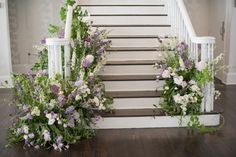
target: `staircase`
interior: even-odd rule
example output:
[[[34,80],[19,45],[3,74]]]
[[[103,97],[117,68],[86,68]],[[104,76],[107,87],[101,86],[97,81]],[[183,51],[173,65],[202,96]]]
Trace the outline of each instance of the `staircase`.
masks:
[[[159,104],[161,91],[165,80],[156,81],[156,76],[161,72],[153,68],[154,63],[162,60],[161,55],[160,44],[157,39],[157,35],[164,40],[170,40],[167,36],[173,34],[173,26],[172,15],[168,9],[171,4],[166,0],[80,0],[79,3],[83,9],[88,11],[91,17],[93,29],[97,27],[106,29],[111,32],[108,37],[112,42],[112,46],[108,51],[108,59],[106,65],[100,74],[106,87],[107,94],[114,98],[114,111],[111,113],[104,113],[103,118],[98,123],[98,129],[130,128],[179,127],[179,117],[177,116],[173,117],[167,116],[161,111]],[[206,125],[214,126],[219,124],[219,114],[214,114],[208,112],[200,117],[200,121]],[[185,127],[189,118],[187,115],[183,120],[182,126]],[[157,107],[153,107],[155,103]]]

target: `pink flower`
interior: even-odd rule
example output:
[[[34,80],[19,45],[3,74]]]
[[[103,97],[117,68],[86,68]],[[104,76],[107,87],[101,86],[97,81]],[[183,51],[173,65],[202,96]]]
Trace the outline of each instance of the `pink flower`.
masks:
[[[92,55],[87,55],[83,61],[83,67],[87,68],[91,65],[94,60],[94,56]]]

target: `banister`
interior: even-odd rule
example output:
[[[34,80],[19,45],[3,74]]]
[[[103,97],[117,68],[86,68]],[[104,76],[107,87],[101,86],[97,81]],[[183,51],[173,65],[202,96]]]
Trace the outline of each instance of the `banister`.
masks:
[[[191,21],[186,8],[184,3],[183,0],[176,0],[178,6],[180,10],[182,17],[185,22],[186,26],[186,28],[189,34],[191,39],[192,39],[197,36],[196,35],[196,34]]]

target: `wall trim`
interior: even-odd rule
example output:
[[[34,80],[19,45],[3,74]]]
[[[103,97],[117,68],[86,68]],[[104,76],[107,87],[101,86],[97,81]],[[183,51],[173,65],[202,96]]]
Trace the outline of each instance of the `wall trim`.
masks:
[[[11,76],[0,76],[0,88],[12,88],[13,86],[13,85],[12,81]],[[6,80],[8,83],[7,87],[2,85],[2,82],[3,84]]]
[[[224,72],[223,74],[223,78],[222,82],[227,85],[236,85],[236,73],[230,73]]]

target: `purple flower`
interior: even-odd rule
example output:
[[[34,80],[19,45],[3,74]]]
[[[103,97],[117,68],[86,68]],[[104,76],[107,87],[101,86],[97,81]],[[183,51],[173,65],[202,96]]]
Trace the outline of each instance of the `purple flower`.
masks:
[[[57,85],[53,85],[51,86],[51,90],[54,94],[58,94],[60,90],[60,87]]]
[[[191,68],[193,66],[193,62],[189,59],[188,59],[184,61],[185,67],[187,68]]]
[[[29,106],[27,105],[23,105],[22,108],[23,111],[25,112],[29,112]]]
[[[61,151],[62,147],[63,149],[64,144],[62,143],[63,137],[62,136],[58,136],[56,140],[56,142],[57,143],[53,144],[54,149],[57,150]]]
[[[64,95],[59,95],[58,99],[59,103],[61,106],[65,105],[67,99],[66,98]]]
[[[29,113],[27,113],[25,117],[24,115],[24,119],[28,120],[32,120],[33,118],[31,114]]]
[[[76,126],[75,125],[75,122],[73,118],[70,118],[69,122],[68,122],[67,126],[72,127]]]
[[[102,47],[98,50],[98,54],[102,55],[104,52],[105,51],[104,47]]]
[[[73,113],[75,108],[73,107],[75,106],[70,106],[66,109],[65,113],[68,114],[72,114]]]
[[[84,81],[83,83],[83,80],[79,79],[74,83],[74,86],[78,86],[76,87],[83,85]]]
[[[42,44],[46,44],[46,38],[44,37],[45,38],[41,39],[40,43]]]
[[[87,68],[92,64],[94,60],[94,56],[92,55],[87,55],[83,61],[83,63],[82,63],[84,68]]]
[[[45,142],[46,141],[51,141],[51,136],[49,131],[48,130],[44,130],[43,134]]]

